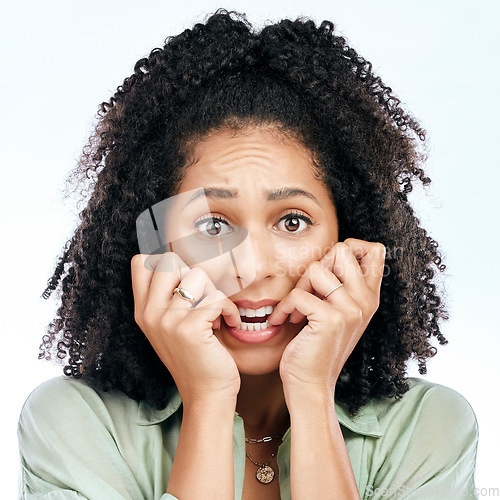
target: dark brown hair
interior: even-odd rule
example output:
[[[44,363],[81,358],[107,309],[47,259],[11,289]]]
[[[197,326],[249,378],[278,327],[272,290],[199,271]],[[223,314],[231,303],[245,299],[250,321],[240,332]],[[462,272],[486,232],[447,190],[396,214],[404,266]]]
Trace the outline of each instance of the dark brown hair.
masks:
[[[80,225],[66,247],[44,294],[45,298],[59,288],[61,304],[41,344],[41,357],[56,357],[64,363],[64,374],[81,378],[106,390],[118,388],[135,400],[145,400],[157,408],[163,406],[171,377],[134,320],[129,260],[139,251],[135,229],[136,217],[145,209],[171,195],[179,181],[186,142],[229,123],[275,123],[301,140],[318,158],[326,184],[337,207],[341,240],[350,237],[381,242],[387,247],[386,272],[382,284],[380,306],[344,368],[335,395],[354,413],[371,398],[399,397],[407,390],[406,363],[411,356],[417,359],[421,373],[425,372],[426,359],[436,354],[430,338],[435,336],[441,344],[447,343],[439,330],[439,321],[446,316],[436,285],[435,272],[444,270],[436,242],[422,229],[407,198],[414,182],[429,183],[421,167],[425,132],[374,72],[371,65],[334,33],[333,23],[325,21],[318,27],[312,20],[284,20],[255,31],[242,15],[219,11],[206,21],[172,38],[136,63],[134,72],[101,107],[97,126],[76,170],[75,180],[88,179],[91,197],[80,216]]]

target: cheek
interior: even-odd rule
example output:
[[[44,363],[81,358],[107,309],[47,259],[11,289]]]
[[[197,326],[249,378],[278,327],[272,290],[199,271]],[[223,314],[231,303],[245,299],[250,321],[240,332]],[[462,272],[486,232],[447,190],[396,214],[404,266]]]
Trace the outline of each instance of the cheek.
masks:
[[[303,243],[297,244],[290,244],[280,243],[276,248],[276,256],[277,274],[280,276],[286,276],[292,278],[296,281],[302,276],[310,264],[321,259],[328,249],[319,246],[305,245]]]
[[[229,253],[225,253],[217,257],[196,264],[196,267],[202,268],[206,273],[209,279],[216,289],[220,290],[227,296],[231,296],[242,290],[245,286],[239,276]]]
[[[212,283],[227,296],[231,296],[239,292],[248,286],[255,280],[256,274],[255,264],[252,245],[245,230],[240,236],[225,240],[224,244],[221,247],[216,240],[209,245],[206,244],[202,246],[198,242],[198,252],[205,257],[197,261],[196,266],[204,269]]]

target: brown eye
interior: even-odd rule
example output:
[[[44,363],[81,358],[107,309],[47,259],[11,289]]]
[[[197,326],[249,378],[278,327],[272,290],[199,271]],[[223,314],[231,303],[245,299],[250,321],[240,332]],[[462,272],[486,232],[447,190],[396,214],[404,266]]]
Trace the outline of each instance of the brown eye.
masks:
[[[288,231],[293,232],[297,231],[300,227],[300,222],[301,222],[298,218],[294,217],[285,220],[284,223],[285,227]]]
[[[232,227],[224,220],[219,218],[209,217],[204,219],[200,220],[195,223],[195,226],[201,234],[208,237],[223,236],[233,231]]]
[[[209,235],[214,236],[219,234],[221,230],[221,225],[219,221],[213,220],[212,221],[208,223],[205,230]]]
[[[301,234],[308,229],[309,226],[313,225],[312,221],[308,216],[292,213],[284,216],[280,219],[277,225],[277,229],[288,233],[297,235]]]

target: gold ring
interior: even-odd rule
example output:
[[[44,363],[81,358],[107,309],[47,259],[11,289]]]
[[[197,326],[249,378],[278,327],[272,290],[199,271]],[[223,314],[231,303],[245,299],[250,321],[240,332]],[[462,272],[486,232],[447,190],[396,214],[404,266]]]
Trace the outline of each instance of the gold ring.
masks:
[[[343,286],[343,283],[341,283],[335,287],[326,294],[324,296],[325,299],[331,294],[338,289]]]
[[[188,291],[182,288],[178,287],[177,287],[173,290],[173,294],[176,293],[183,299],[189,301],[193,304],[197,301],[196,300],[194,296]]]

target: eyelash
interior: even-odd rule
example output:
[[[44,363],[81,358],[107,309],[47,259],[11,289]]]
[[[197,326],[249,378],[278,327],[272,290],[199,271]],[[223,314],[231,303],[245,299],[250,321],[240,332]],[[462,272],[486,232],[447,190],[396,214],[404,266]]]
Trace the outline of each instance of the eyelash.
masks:
[[[309,226],[313,226],[315,225],[311,218],[303,213],[296,211],[292,211],[287,213],[280,218],[277,224],[288,219],[295,218],[299,219],[306,223]],[[194,226],[198,228],[202,224],[208,222],[219,222],[224,224],[230,226],[228,220],[221,216],[217,215],[210,215],[210,214],[201,217],[194,222]],[[304,233],[308,229],[306,228],[299,232],[288,231],[289,234],[294,235],[299,235]]]
[[[223,217],[215,215],[208,214],[201,217],[194,221],[194,225],[197,229],[198,228],[203,224],[208,222],[212,222],[213,223],[218,222],[223,224],[229,228],[230,228],[230,223]],[[203,233],[203,230],[199,232]],[[209,235],[204,235],[207,236]]]
[[[205,215],[201,217],[194,221],[194,224],[197,228],[201,223],[205,222],[210,221],[222,222],[229,225],[229,223],[226,219],[221,216],[216,215],[212,215],[208,214],[210,215]]]
[[[303,213],[295,211],[292,211],[287,213],[279,219],[278,223],[279,225],[279,222],[287,220],[287,219],[296,218],[303,221],[309,225],[307,226],[312,226],[316,225],[311,221],[313,220]],[[300,235],[304,233],[308,228],[306,228],[299,232],[295,232],[289,231],[287,232],[291,235]]]

